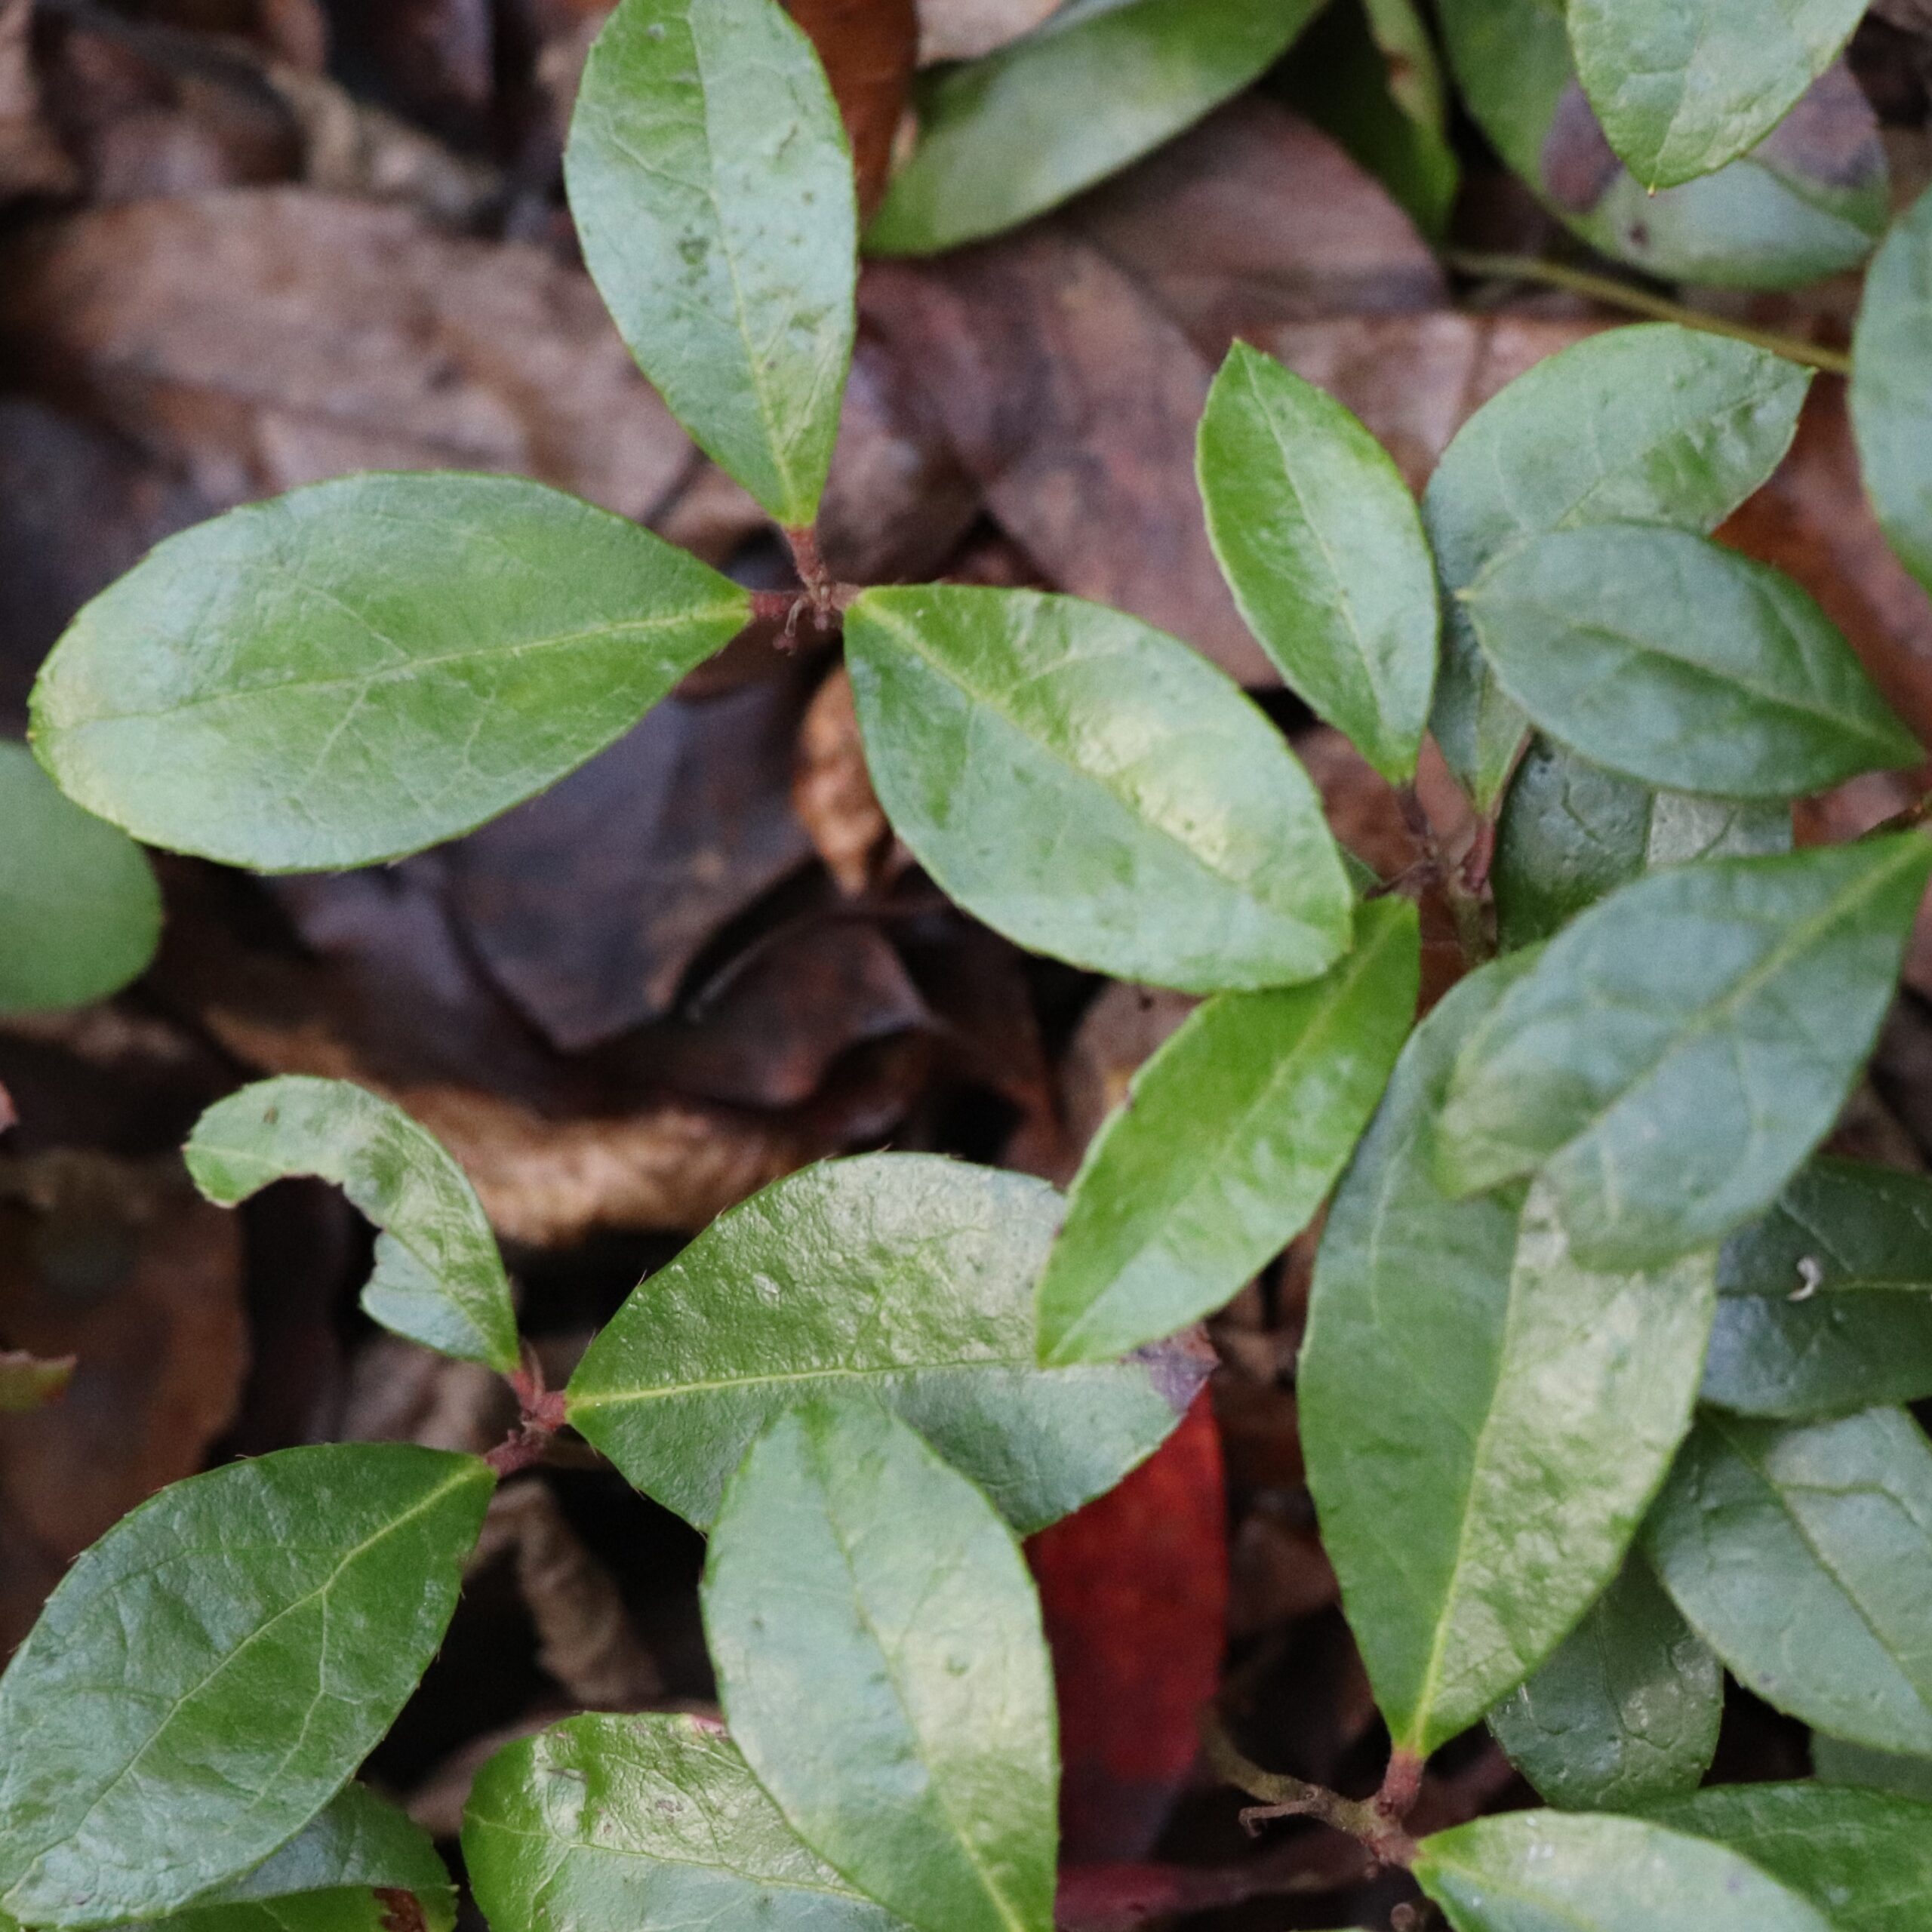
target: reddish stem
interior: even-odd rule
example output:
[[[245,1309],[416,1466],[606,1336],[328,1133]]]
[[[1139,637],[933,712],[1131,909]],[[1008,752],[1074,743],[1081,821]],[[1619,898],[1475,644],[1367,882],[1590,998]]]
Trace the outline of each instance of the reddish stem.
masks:
[[[504,1441],[483,1459],[501,1479],[542,1461],[556,1432],[565,1425],[567,1403],[564,1392],[547,1389],[540,1361],[527,1347],[521,1365],[506,1377],[518,1398],[520,1412],[518,1423]]]

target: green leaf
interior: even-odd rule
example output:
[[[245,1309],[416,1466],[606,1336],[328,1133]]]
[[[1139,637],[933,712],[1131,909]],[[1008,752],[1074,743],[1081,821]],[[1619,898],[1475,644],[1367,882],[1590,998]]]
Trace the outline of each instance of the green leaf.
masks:
[[[203,1114],[183,1152],[191,1176],[208,1198],[232,1208],[272,1183],[295,1175],[317,1176],[343,1188],[350,1200],[379,1229],[374,1272],[361,1297],[365,1311],[386,1327],[452,1356],[482,1362],[507,1374],[518,1365],[518,1329],[508,1281],[488,1220],[466,1175],[441,1143],[396,1106],[347,1081],[290,1075],[254,1084],[218,1103]]]
[[[1035,1180],[924,1155],[881,1154],[822,1163],[779,1181],[723,1216],[637,1289],[591,1346],[569,1384],[568,1419],[640,1488],[702,1528],[713,1519],[727,1479],[754,1437],[776,1416],[818,1395],[863,1393],[903,1416],[986,1490],[1022,1533],[1030,1533],[1109,1488],[1162,1441],[1179,1419],[1158,1359],[1041,1371],[1037,1365],[1034,1291],[1063,1212],[1055,1192]]]
[[[1462,1195],[1541,1169],[1582,1261],[1600,1267],[1651,1266],[1721,1238],[1764,1208],[1827,1132],[1857,1077],[1890,1003],[1903,949],[1932,864],[1932,839],[1910,832],[1770,858],[1721,860],[1663,870],[1614,893],[1549,943],[1533,974],[1516,985],[1463,1050],[1437,1133],[1438,1174],[1449,1192]]]
[[[42,1358],[26,1352],[0,1351],[0,1414],[26,1413],[36,1410],[58,1398],[65,1392],[77,1364],[77,1358]]]
[[[462,1832],[465,1863],[478,1903],[498,1932],[608,1932],[621,1927],[703,1925],[715,1932],[890,1932],[896,1921],[840,1877],[798,1839],[725,1736],[686,1715],[580,1715],[504,1747],[482,1769],[471,1792]]]
[[[1847,1414],[1878,1402],[1906,1402],[1932,1395],[1932,1180],[1844,1160],[1820,1158],[1792,1178],[1769,1214],[1730,1238],[1719,1262],[1719,1306],[1702,1399],[1740,1413],[1791,1419]]]
[[[1537,1811],[1484,1818],[1425,1840],[1414,1874],[1429,1895],[1442,1906],[1457,1932],[1832,1932],[1829,1923],[1808,1903],[1734,1851],[1638,1819]]]
[[[1589,338],[1534,366],[1472,415],[1450,445],[1424,494],[1423,512],[1446,597],[1445,651],[1431,724],[1454,771],[1485,811],[1505,783],[1527,721],[1494,685],[1457,596],[1494,561],[1527,538],[1618,521],[1666,525],[1707,534],[1767,479],[1789,448],[1811,377],[1808,371],[1749,345],[1669,324],[1623,328]]]
[[[1542,1191],[1452,1201],[1438,1189],[1427,1158],[1432,1122],[1460,1047],[1535,958],[1525,953],[1464,980],[1414,1034],[1331,1208],[1319,1255],[1297,1382],[1303,1449],[1327,1548],[1375,1692],[1398,1746],[1424,1754],[1474,1721],[1545,1660],[1612,1577],[1689,1422],[1715,1296],[1712,1260],[1698,1257],[1654,1276],[1594,1276],[1572,1260]]]
[[[864,238],[869,254],[929,254],[1012,227],[1063,202],[1164,143],[1255,80],[1280,57],[1318,10],[1321,0],[1072,0],[1033,33],[986,58],[940,71],[918,95],[918,146],[894,177]]]
[[[850,1882],[921,1932],[1049,1932],[1054,1903],[1057,1766],[1052,1681],[1035,1593],[1017,1542],[983,1494],[893,1416],[867,1403],[819,1401],[781,1417],[753,1447],[731,1484],[712,1538],[702,1595],[707,1635],[733,1739],[796,1832]]]
[[[1932,587],[1932,191],[1927,192],[1897,223],[1867,273],[1854,341],[1849,405],[1866,486],[1893,549],[1921,583]]]
[[[1788,1426],[1706,1412],[1690,1441],[1647,1531],[1649,1549],[1664,1583],[1690,1622],[1738,1679],[1765,1700],[1829,1734],[1887,1751],[1932,1753],[1932,1447],[1904,1411],[1877,1407],[1841,1420]]]
[[[23,745],[0,740],[0,823],[7,830],[0,844],[0,1014],[82,1005],[114,992],[143,971],[155,951],[162,921],[160,893],[144,854],[124,833],[67,801]]]
[[[334,1795],[394,1719],[442,1638],[494,1479],[480,1460],[400,1444],[352,1444],[289,1449],[174,1484],[124,1518],[71,1568],[0,1681],[0,1907],[34,1926],[86,1927],[165,1914],[252,1867],[291,1838]]]
[[[1807,1782],[1712,1788],[1652,1813],[1658,1823],[1726,1845],[1818,1908],[1836,1932],[1889,1932],[1932,1921],[1932,1807],[1896,1795]]]
[[[1634,1555],[1581,1623],[1531,1678],[1489,1713],[1489,1726],[1508,1757],[1549,1803],[1562,1810],[1623,1811],[1696,1789],[1709,1767],[1717,1746],[1723,1700],[1722,1671],[1712,1653],[1690,1629],[1640,1555]]]
[[[1274,728],[1230,679],[1186,646],[1132,617],[1071,598],[974,587],[932,586],[865,592],[846,616],[846,657],[871,774],[891,823],[936,881],[961,905],[1018,943],[1115,977],[1191,991],[1251,990],[1309,980],[1325,971],[1349,946],[1353,897],[1314,786]]]
[[[1814,1732],[1810,1743],[1814,1774],[1821,1783],[1887,1791],[1932,1804],[1932,1758],[1879,1752]]]
[[[1307,1224],[1343,1165],[1376,1106],[1414,1017],[1419,986],[1419,928],[1413,904],[1387,897],[1362,908],[1357,948],[1318,982],[1287,991],[1220,995],[1196,1010],[1132,1080],[1128,1098],[1096,1137],[1069,1194],[1064,1229],[1053,1249],[1039,1287],[1041,1360],[1051,1363],[1107,1360],[1183,1327],[1219,1308]]]
[[[831,460],[854,336],[857,218],[851,153],[829,85],[808,37],[772,0],[622,0],[591,50],[572,121],[565,162],[568,199],[588,269],[638,364],[696,441],[783,525],[804,528],[814,521]]]
[[[1647,189],[1669,189],[1712,172],[1744,155],[1769,134],[1839,53],[1866,9],[1863,0],[1570,0],[1567,20],[1580,78],[1613,149]]]
[[[465,831],[554,783],[624,733],[685,673],[721,647],[749,620],[749,595],[637,526],[541,485],[504,477],[365,475],[321,484],[223,515],[171,539],[82,611],[42,669],[32,699],[38,755],[69,798],[152,843],[270,872],[359,866],[401,855]]]
[[[1244,620],[1287,682],[1394,783],[1414,777],[1435,677],[1440,620],[1432,565],[1417,506],[1392,460],[1349,411],[1269,356],[1236,342],[1211,390],[1198,432],[1198,470],[1211,541]]]

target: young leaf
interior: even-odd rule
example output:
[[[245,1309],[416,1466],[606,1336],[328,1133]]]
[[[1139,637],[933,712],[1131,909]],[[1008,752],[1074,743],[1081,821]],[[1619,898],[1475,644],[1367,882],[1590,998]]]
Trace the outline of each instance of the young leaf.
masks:
[[[1351,1624],[1397,1746],[1424,1754],[1476,1719],[1544,1661],[1611,1579],[1689,1423],[1714,1300],[1712,1260],[1697,1257],[1658,1275],[1595,1276],[1572,1260],[1543,1191],[1451,1201],[1438,1190],[1428,1159],[1429,1130],[1460,1046],[1535,957],[1520,954],[1465,980],[1415,1033],[1332,1206],[1319,1256],[1297,1383],[1309,1478]]]
[[[1588,758],[1648,783],[1731,798],[1778,799],[1824,790],[1863,771],[1915,764],[1924,754],[1884,704],[1849,645],[1804,590],[1782,574],[1689,533],[1628,524],[1562,531],[1527,540],[1500,557],[1462,596],[1487,662],[1508,695],[1541,730]]]
[[[1719,1845],[1638,1819],[1535,1810],[1487,1817],[1425,1839],[1414,1873],[1426,1892],[1441,1906],[1457,1932],[1832,1932],[1831,1924],[1812,1905],[1739,1854]]]
[[[1471,1193],[1541,1169],[1581,1260],[1592,1267],[1647,1266],[1718,1240],[1766,1206],[1830,1128],[1875,1038],[1932,862],[1932,839],[1908,832],[1772,858],[1716,860],[1661,871],[1613,894],[1549,944],[1534,973],[1515,986],[1463,1051],[1436,1136],[1438,1175],[1452,1195]]]
[[[533,482],[477,475],[347,477],[234,511],[171,539],[82,611],[43,667],[33,694],[34,731],[40,758],[69,798],[153,844],[272,872],[374,863],[462,832],[553,783],[606,746],[749,620],[749,595],[638,526]]]
[[[1198,430],[1198,472],[1211,541],[1245,621],[1287,682],[1394,783],[1413,778],[1435,675],[1439,618],[1433,567],[1416,505],[1392,459],[1347,409],[1269,356],[1237,341],[1212,386]]]
[[[1658,1823],[1725,1845],[1819,1908],[1836,1932],[1899,1932],[1899,1928],[1932,1921],[1932,1806],[1875,1791],[1836,1789],[1809,1782],[1715,1787],[1659,1808],[1651,1814]]]
[[[1844,1160],[1818,1158],[1792,1179],[1770,1212],[1730,1238],[1720,1257],[1718,1309],[1702,1399],[1738,1413],[1792,1419],[1847,1414],[1878,1402],[1907,1402],[1932,1395],[1932,1180]]]
[[[1669,189],[1711,173],[1747,152],[1770,133],[1838,54],[1866,9],[1863,0],[1571,0],[1567,19],[1580,78],[1611,147],[1647,189]]]
[[[1790,446],[1810,372],[1751,346],[1672,325],[1651,324],[1614,330],[1588,339],[1534,366],[1472,415],[1448,447],[1424,494],[1423,511],[1446,598],[1445,651],[1431,724],[1452,768],[1481,809],[1488,809],[1506,780],[1527,721],[1494,684],[1457,596],[1497,558],[1530,537],[1613,521],[1663,524],[1707,534],[1766,480]]]
[[[42,771],[26,746],[0,741],[0,1013],[30,1011],[82,1004],[107,996],[140,974],[154,955],[162,921],[160,894],[146,857],[125,834],[69,802]]]
[[[1537,1674],[1489,1713],[1489,1726],[1506,1755],[1549,1804],[1568,1810],[1627,1811],[1697,1788],[1716,1751],[1723,1700],[1723,1672],[1710,1650],[1690,1631],[1642,1558],[1634,1553],[1606,1592]]]
[[[783,526],[813,523],[831,460],[855,331],[857,212],[851,154],[831,91],[809,39],[773,0],[622,0],[593,47],[584,72],[565,158],[568,198],[587,266],[634,358],[695,440]]]
[[[686,1715],[580,1715],[500,1750],[479,1773],[466,1808],[462,1838],[465,1861],[478,1903],[497,1932],[608,1932],[620,1927],[703,1925],[716,1932],[890,1932],[896,1921],[828,1866],[796,1836],[726,1737]]]
[[[1419,986],[1419,931],[1414,905],[1386,898],[1363,907],[1356,949],[1318,982],[1286,991],[1219,995],[1197,1010],[1132,1080],[1128,1098],[1097,1136],[1070,1192],[1063,1231],[1052,1250],[1039,1288],[1041,1360],[1051,1364],[1108,1360],[1177,1331],[1219,1308],[1308,1223],[1346,1161],[1380,1097],[1414,1017]]]
[[[1932,1804],[1932,1756],[1915,1756],[1875,1751],[1814,1731],[1810,1742],[1814,1774],[1820,1783],[1885,1791]]]
[[[711,1523],[727,1479],[753,1438],[776,1416],[817,1395],[864,1393],[905,1417],[986,1489],[1023,1534],[1038,1529],[1112,1486],[1163,1441],[1179,1419],[1157,1359],[1043,1371],[1036,1366],[1035,1287],[1063,1212],[1060,1196],[1033,1179],[922,1155],[881,1154],[823,1163],[778,1181],[721,1217],[638,1288],[591,1346],[568,1386],[568,1417],[636,1486],[701,1527]]]
[[[1165,142],[1253,82],[1281,56],[1318,10],[1321,0],[1072,0],[1032,34],[985,58],[940,72],[918,98],[920,143],[895,177],[864,238],[869,254],[929,254],[1014,226],[1059,204]]]
[[[64,1392],[77,1365],[77,1357],[42,1358],[26,1352],[0,1350],[0,1414],[31,1412],[58,1398]]]
[[[183,1151],[189,1171],[203,1194],[223,1207],[235,1207],[271,1183],[297,1175],[317,1176],[340,1186],[379,1230],[374,1272],[361,1297],[365,1311],[384,1326],[444,1353],[510,1372],[519,1362],[516,1321],[507,1280],[489,1223],[466,1177],[439,1142],[394,1105],[347,1081],[291,1075],[256,1083],[218,1103],[202,1115]]]
[[[494,1479],[481,1460],[403,1444],[343,1444],[285,1450],[175,1484],[122,1519],[71,1568],[0,1681],[0,1908],[33,1926],[87,1927],[167,1912],[248,1870],[287,1841],[329,1801],[392,1722],[442,1638]]]
[[[1884,1750],[1932,1754],[1932,1447],[1904,1411],[1877,1407],[1841,1420],[1791,1426],[1706,1413],[1690,1441],[1647,1530],[1647,1546],[1662,1580],[1690,1623],[1740,1680],[1765,1700],[1829,1734]]]
[[[949,895],[1016,943],[1114,976],[1192,991],[1252,990],[1313,979],[1349,947],[1353,899],[1315,787],[1272,726],[1226,675],[1186,646],[1131,617],[1070,598],[967,586],[868,590],[846,617],[847,663],[872,778],[892,826]]]
[[[1897,223],[1867,274],[1854,340],[1850,407],[1865,483],[1892,547],[1921,582],[1932,587],[1932,191],[1927,192]]]
[[[754,1446],[730,1487],[711,1540],[703,1592],[706,1632],[733,1739],[796,1832],[852,1884],[921,1932],[1050,1932],[1054,1899],[1057,1770],[1052,1682],[1035,1594],[1017,1542],[983,1494],[893,1416],[867,1403],[817,1401],[781,1417]]]

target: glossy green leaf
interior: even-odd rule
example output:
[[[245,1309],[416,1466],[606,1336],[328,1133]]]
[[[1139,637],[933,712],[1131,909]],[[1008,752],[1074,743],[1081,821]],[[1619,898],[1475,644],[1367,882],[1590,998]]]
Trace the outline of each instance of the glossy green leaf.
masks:
[[[831,90],[808,38],[774,0],[622,0],[590,51],[571,126],[565,165],[571,209],[590,273],[638,365],[694,439],[782,525],[801,528],[813,522],[829,469],[854,336],[857,214],[851,151]]]
[[[1887,1791],[1932,1804],[1932,1757],[1881,1752],[1814,1732],[1811,1740],[1811,1758],[1815,1776],[1821,1783]]]
[[[1445,648],[1431,725],[1454,772],[1485,811],[1502,789],[1527,724],[1521,710],[1494,685],[1458,597],[1493,561],[1525,540],[1554,531],[1617,521],[1661,524],[1707,534],[1767,478],[1790,445],[1810,372],[1749,345],[1668,324],[1621,328],[1587,339],[1534,366],[1472,415],[1450,445],[1425,492],[1423,511],[1445,595]]]
[[[1035,1289],[1063,1211],[1060,1195],[1038,1180],[932,1156],[884,1153],[820,1164],[777,1182],[723,1216],[635,1291],[588,1350],[568,1386],[569,1420],[640,1488],[701,1527],[712,1521],[728,1478],[758,1431],[783,1411],[822,1394],[865,1393],[903,1416],[986,1489],[1022,1533],[1030,1533],[1109,1487],[1164,1439],[1193,1391],[1161,1358],[1043,1371],[1036,1366]]]
[[[1036,1596],[1017,1541],[985,1495],[894,1416],[868,1403],[819,1401],[781,1417],[755,1445],[730,1487],[711,1540],[703,1593],[706,1633],[733,1740],[796,1832],[850,1882],[921,1932],[1048,1932],[1053,1921],[1058,1769],[1052,1681]]]
[[[478,1903],[497,1932],[611,1932],[616,1927],[703,1925],[716,1932],[890,1932],[896,1922],[803,1844],[723,1734],[686,1715],[579,1715],[498,1751],[477,1777],[462,1830],[465,1864]]]
[[[1932,863],[1932,839],[1911,832],[1771,858],[1721,860],[1663,870],[1617,891],[1558,935],[1463,1049],[1437,1134],[1438,1175],[1452,1194],[1472,1192],[1541,1169],[1581,1260],[1594,1266],[1646,1266],[1718,1240],[1767,1206],[1829,1129],[1860,1072],[1890,1001],[1902,955]]]
[[[81,611],[42,669],[33,695],[34,731],[40,758],[71,798],[151,843],[271,872],[327,869],[389,859],[463,832],[553,783],[610,743],[748,620],[748,594],[636,525],[539,485],[505,477],[425,475],[348,477],[235,511],[170,539]]]
[[[1932,1448],[1903,1411],[1878,1407],[1839,1420],[1791,1426],[1705,1412],[1647,1529],[1647,1546],[1663,1580],[1689,1621],[1739,1680],[1767,1702],[1832,1734],[1887,1751],[1932,1753]]]
[[[1321,0],[1071,0],[1035,32],[983,59],[939,71],[917,96],[920,140],[911,158],[896,174],[864,238],[869,254],[928,254],[1012,227],[1062,202],[1168,140],[1254,81],[1280,57],[1318,10]]]
[[[1709,1767],[1717,1746],[1723,1700],[1723,1671],[1709,1649],[1690,1631],[1641,1555],[1632,1555],[1618,1577],[1537,1673],[1489,1713],[1490,1727],[1507,1755],[1549,1804],[1567,1810],[1626,1811],[1696,1789]]]
[[[1932,587],[1932,191],[1927,192],[1898,220],[1867,273],[1854,341],[1849,403],[1866,487],[1892,546],[1921,583]]]
[[[1916,764],[1924,754],[1887,707],[1848,644],[1806,592],[1783,574],[1687,532],[1631,525],[1607,525],[1534,537],[1500,556],[1462,596],[1486,660],[1507,694],[1543,732],[1595,762],[1653,785],[1734,798],[1783,799],[1824,790],[1862,771]]]
[[[46,1010],[85,1004],[114,992],[143,971],[156,949],[162,920],[160,893],[144,854],[125,834],[63,798],[24,745],[0,741],[0,1013]]]
[[[1886,164],[1875,115],[1843,66],[1832,68],[1812,89],[1805,103],[1748,154],[1709,175],[1654,194],[1618,161],[1578,83],[1561,8],[1541,0],[1441,0],[1437,12],[1465,103],[1502,156],[1550,211],[1598,251],[1663,279],[1746,288],[1792,288],[1856,266],[1882,233],[1889,212]],[[1647,6],[1679,4],[1679,0],[1643,0]]]
[[[1535,958],[1517,955],[1463,981],[1417,1031],[1331,1208],[1319,1256],[1297,1383],[1303,1451],[1327,1549],[1378,1700],[1398,1746],[1425,1753],[1474,1721],[1543,1663],[1608,1582],[1689,1423],[1715,1297],[1712,1260],[1697,1257],[1655,1275],[1592,1275],[1573,1261],[1542,1191],[1451,1201],[1438,1191],[1428,1159],[1431,1124],[1460,1048]]]
[[[1071,598],[970,586],[868,590],[845,618],[847,663],[874,786],[894,828],[938,884],[960,904],[1019,944],[1125,979],[1201,992],[1295,984],[1322,973],[1349,945],[1353,899],[1314,785],[1266,718],[1224,674],[1183,645],[1132,617]]]
[[[60,1398],[68,1386],[77,1364],[77,1357],[42,1358],[23,1351],[0,1351],[0,1414],[28,1413]]]
[[[1413,778],[1433,688],[1440,622],[1433,568],[1416,503],[1392,460],[1349,410],[1270,357],[1236,342],[1211,390],[1199,429],[1197,466],[1211,541],[1244,620],[1287,682],[1393,783]]]
[[[1611,146],[1642,184],[1652,190],[1672,187],[1712,173],[1749,152],[1772,131],[1839,53],[1865,10],[1865,0],[1570,0],[1567,19],[1580,78]]]
[[[1420,1883],[1443,1908],[1456,1932],[1832,1932],[1830,1924],[1808,1901],[1728,1848],[1638,1819],[1537,1811],[1487,1817],[1426,1839],[1414,1871]]]
[[[1364,906],[1356,949],[1318,982],[1285,991],[1219,995],[1197,1009],[1132,1079],[1128,1098],[1096,1136],[1069,1195],[1064,1229],[1052,1251],[1039,1289],[1041,1360],[1051,1364],[1109,1360],[1183,1327],[1227,1303],[1254,1274],[1307,1225],[1348,1158],[1376,1105],[1414,1018],[1420,977],[1419,924],[1411,903],[1388,897]]]
[[[1932,1807],[1900,1796],[1806,1782],[1715,1787],[1652,1812],[1657,1823],[1726,1845],[1817,1907],[1836,1932],[1889,1932],[1932,1921]]]
[[[402,1444],[351,1444],[288,1449],[175,1484],[122,1520],[70,1569],[0,1681],[0,1906],[32,1926],[92,1926],[168,1912],[254,1866],[315,1816],[386,1730],[441,1640],[494,1479],[481,1460]]]
[[[220,1205],[233,1208],[272,1183],[296,1175],[318,1177],[337,1185],[379,1229],[374,1271],[361,1296],[365,1310],[383,1325],[446,1354],[512,1371],[519,1362],[516,1321],[508,1281],[488,1222],[466,1176],[438,1140],[395,1106],[347,1081],[293,1075],[255,1083],[205,1112],[183,1151],[186,1163],[200,1191]]]

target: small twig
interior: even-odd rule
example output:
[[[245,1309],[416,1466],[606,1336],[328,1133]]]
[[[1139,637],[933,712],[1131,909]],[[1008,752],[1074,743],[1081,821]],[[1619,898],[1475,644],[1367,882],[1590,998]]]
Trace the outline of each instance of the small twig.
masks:
[[[1894,832],[1916,829],[1932,821],[1932,792],[1912,805],[1874,826],[1862,836],[1869,838]]]
[[[1850,355],[1799,339],[1757,329],[1698,310],[1620,280],[1540,257],[1449,249],[1441,257],[1447,266],[1470,275],[1536,282],[1563,289],[1626,311],[1739,340],[1827,373],[1848,377],[1853,368]]]
[[[551,1447],[553,1437],[567,1420],[565,1392],[547,1389],[540,1360],[526,1345],[521,1364],[505,1377],[519,1401],[519,1421],[505,1440],[483,1458],[500,1479],[543,1461]]]
[[[1425,890],[1430,883],[1439,886],[1454,921],[1459,946],[1472,968],[1494,956],[1497,948],[1483,895],[1494,849],[1494,823],[1486,818],[1479,823],[1475,838],[1460,865],[1451,861],[1413,784],[1398,787],[1397,797],[1407,830],[1423,856],[1420,866],[1412,869]]]
[[[1401,1826],[1399,1817],[1384,1812],[1382,1796],[1369,1803],[1348,1799],[1324,1786],[1262,1769],[1245,1757],[1211,1717],[1204,1727],[1204,1741],[1210,1764],[1222,1779],[1262,1801],[1241,1813],[1242,1826],[1252,1833],[1268,1820],[1284,1817],[1309,1817],[1357,1840],[1378,1863],[1408,1867],[1417,1855],[1417,1846]]]

